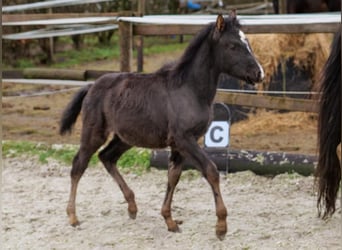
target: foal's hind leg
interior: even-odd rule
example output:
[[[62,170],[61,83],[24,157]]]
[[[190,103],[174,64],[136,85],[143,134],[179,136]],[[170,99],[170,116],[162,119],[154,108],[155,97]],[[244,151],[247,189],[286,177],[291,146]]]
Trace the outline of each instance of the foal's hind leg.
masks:
[[[76,208],[75,203],[78,183],[86,169],[88,165],[89,161],[91,157],[103,143],[104,143],[105,139],[95,138],[97,139],[90,140],[86,142],[82,142],[79,150],[73,160],[72,168],[70,176],[71,176],[71,187],[69,199],[66,211],[69,218],[70,225],[75,226],[80,225],[76,215]]]
[[[109,173],[115,180],[119,186],[128,204],[128,211],[130,218],[135,219],[137,212],[137,208],[135,200],[135,196],[132,190],[128,186],[116,167],[116,162],[124,152],[125,152],[132,147],[124,143],[115,135],[111,142],[100,152],[99,157],[102,162]]]
[[[162,208],[161,213],[164,218],[167,225],[169,231],[175,232],[179,231],[179,229],[178,224],[182,224],[181,223],[180,221],[175,221],[172,219],[171,212],[171,204],[174,191],[177,184],[179,180],[182,170],[183,157],[176,151],[172,150],[170,158],[170,160],[168,168],[168,180],[167,189],[164,201]]]
[[[214,197],[216,209],[217,220],[216,229],[216,233],[217,237],[221,240],[225,237],[227,230],[227,225],[226,220],[227,214],[227,210],[224,204],[222,196],[220,191],[219,180],[219,174],[215,165],[208,157],[205,153],[199,146],[195,138],[183,136],[179,137],[176,143],[177,149],[181,152],[193,162],[199,169],[210,185],[212,189]]]

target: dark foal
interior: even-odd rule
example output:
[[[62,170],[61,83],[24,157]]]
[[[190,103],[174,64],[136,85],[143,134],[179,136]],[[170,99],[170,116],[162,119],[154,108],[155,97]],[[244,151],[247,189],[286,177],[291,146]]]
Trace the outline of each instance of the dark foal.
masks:
[[[223,238],[227,231],[226,217],[227,211],[222,198],[219,185],[219,174],[214,164],[196,142],[206,131],[211,119],[212,106],[220,73],[226,73],[251,83],[261,81],[265,75],[262,68],[255,58],[247,40],[240,28],[235,11],[226,19],[219,15],[216,22],[208,25],[201,31],[197,35],[189,45],[180,60],[172,64],[168,64],[152,74],[140,74],[130,73],[108,74],[98,79],[95,84],[84,87],[77,93],[64,112],[61,121],[60,134],[70,132],[82,108],[83,125],[80,148],[74,159],[71,174],[71,189],[67,212],[71,226],[80,223],[76,217],[75,204],[77,185],[88,164],[90,157],[106,142],[108,137],[113,134],[113,138],[99,154],[99,158],[121,189],[128,204],[128,211],[131,218],[135,218],[137,211],[134,194],[120,174],[116,166],[116,162],[123,153],[133,146],[152,148],[158,148],[171,147],[171,152],[166,195],[161,211],[169,230],[175,232],[179,230],[177,223],[171,216],[171,205],[173,193],[181,175],[182,167],[185,158],[190,159],[207,180],[213,191],[217,216],[216,233],[219,238]]]

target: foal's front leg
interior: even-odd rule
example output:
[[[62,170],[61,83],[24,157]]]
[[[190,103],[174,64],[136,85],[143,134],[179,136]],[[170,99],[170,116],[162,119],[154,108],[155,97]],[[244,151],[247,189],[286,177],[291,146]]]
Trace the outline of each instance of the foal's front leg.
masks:
[[[205,177],[212,189],[214,197],[216,209],[217,222],[216,227],[216,233],[217,237],[221,240],[225,237],[227,230],[227,221],[226,223],[227,211],[221,193],[219,183],[219,173],[217,169],[215,164],[210,160],[206,154],[200,147],[195,139],[191,137],[181,136],[177,142],[177,146],[184,154],[187,157],[191,160],[202,173],[203,176]]]
[[[176,186],[178,182],[182,171],[182,167],[183,157],[176,151],[172,150],[170,158],[170,160],[168,168],[168,180],[167,189],[164,201],[162,206],[161,213],[164,218],[167,225],[169,231],[176,232],[180,231],[178,224],[179,224],[183,223],[181,221],[173,220],[171,214],[171,206],[173,194]]]

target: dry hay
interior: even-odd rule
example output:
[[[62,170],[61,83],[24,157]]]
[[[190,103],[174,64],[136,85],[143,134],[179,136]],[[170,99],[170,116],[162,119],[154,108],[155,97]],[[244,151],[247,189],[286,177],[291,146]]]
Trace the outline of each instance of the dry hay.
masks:
[[[332,40],[332,34],[254,34],[250,34],[248,38],[256,56],[265,70],[265,79],[262,87],[260,88],[267,90],[272,77],[276,72],[279,64],[286,61],[292,57],[296,66],[309,72],[313,83],[316,83],[319,79],[321,70],[328,57],[330,49],[330,45]]]
[[[270,134],[277,133],[282,131],[301,130],[305,130],[309,128],[316,128],[317,124],[317,116],[316,114],[300,112],[278,113],[273,111],[259,110],[254,114],[250,114],[247,120],[240,121],[236,126],[232,126],[232,130],[231,131],[232,135],[238,135],[245,134],[247,130],[251,134],[255,134],[268,132],[266,133]]]

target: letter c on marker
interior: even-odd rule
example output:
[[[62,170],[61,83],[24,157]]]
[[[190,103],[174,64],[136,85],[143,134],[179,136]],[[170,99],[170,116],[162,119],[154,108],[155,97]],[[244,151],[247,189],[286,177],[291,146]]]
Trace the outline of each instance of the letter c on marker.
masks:
[[[223,128],[219,126],[216,126],[212,127],[212,128],[210,132],[210,137],[213,142],[218,143],[222,141],[223,139],[223,137],[221,136],[215,137],[215,133],[218,129],[221,132],[223,132]]]

